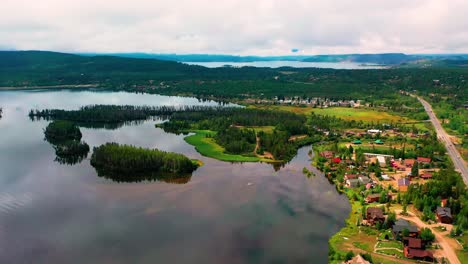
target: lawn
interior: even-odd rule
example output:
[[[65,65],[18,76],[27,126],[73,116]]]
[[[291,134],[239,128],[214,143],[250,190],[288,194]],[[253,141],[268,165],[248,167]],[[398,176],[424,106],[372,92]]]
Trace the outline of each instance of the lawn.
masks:
[[[302,107],[298,106],[278,105],[250,105],[247,107],[260,109],[279,110],[293,112],[299,114],[309,114],[313,112],[317,114],[324,115],[335,116],[342,119],[347,120],[353,120],[367,122],[382,122],[380,123],[389,122],[414,122],[414,120],[389,113],[387,112],[370,109],[360,108],[338,107],[322,108]]]
[[[461,237],[457,237],[457,239],[463,246],[464,244],[465,249],[455,251],[458,257],[462,262],[463,263],[468,263],[468,233],[464,233]]]
[[[184,140],[188,143],[194,146],[197,151],[204,156],[216,159],[223,161],[238,162],[253,162],[262,161],[260,158],[252,156],[253,157],[238,155],[224,153],[224,148],[216,143],[213,138],[205,136],[210,135],[215,135],[216,132],[207,130],[196,130],[194,131],[190,131],[196,134],[185,137]]]
[[[403,250],[403,244],[399,241],[381,241],[379,242],[378,242],[376,247],[379,248],[394,248],[398,249]]]
[[[404,257],[404,256],[403,252],[401,252],[395,249],[381,249],[376,251],[378,253],[380,253],[388,255],[396,256],[400,257]]]

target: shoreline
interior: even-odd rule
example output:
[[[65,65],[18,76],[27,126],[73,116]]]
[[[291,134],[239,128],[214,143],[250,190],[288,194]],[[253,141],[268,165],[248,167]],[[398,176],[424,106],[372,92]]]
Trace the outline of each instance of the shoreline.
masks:
[[[58,85],[38,86],[16,86],[18,87],[12,86],[8,86],[0,87],[0,91],[7,91],[24,90],[45,89],[69,89],[71,88],[76,89],[97,88],[99,87],[99,84],[82,84],[78,85]]]

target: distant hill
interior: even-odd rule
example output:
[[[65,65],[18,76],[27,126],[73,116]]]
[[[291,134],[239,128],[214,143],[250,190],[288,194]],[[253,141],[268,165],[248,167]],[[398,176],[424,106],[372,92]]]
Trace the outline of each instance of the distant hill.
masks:
[[[304,55],[280,56],[243,56],[229,55],[207,54],[160,54],[138,53],[108,53],[104,54],[94,53],[84,53],[78,55],[89,56],[112,56],[130,58],[134,58],[153,59],[170,61],[185,62],[242,62],[265,61],[291,61],[314,62],[350,62],[374,64],[389,65],[398,65],[413,62],[421,61],[458,60],[468,60],[468,54],[425,54],[409,55],[402,53],[363,54],[322,55],[316,55],[312,56]],[[419,64],[409,64],[417,67]]]
[[[0,51],[0,86],[21,86],[89,84],[100,83],[123,85],[127,85],[132,82],[137,83],[143,80],[159,80],[172,81],[198,79],[238,79],[261,78],[265,76],[271,76],[273,70],[248,67],[239,69],[231,68],[221,68],[209,69],[201,66],[191,65],[173,61],[142,58],[130,58],[114,56],[86,56],[44,51]]]

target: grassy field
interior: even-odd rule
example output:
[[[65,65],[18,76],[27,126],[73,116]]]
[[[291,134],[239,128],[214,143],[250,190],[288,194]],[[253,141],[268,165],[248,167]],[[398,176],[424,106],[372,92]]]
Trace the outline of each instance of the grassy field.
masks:
[[[405,257],[404,256],[403,252],[399,251],[395,249],[379,249],[375,252],[380,253],[388,255],[396,256],[401,258]]]
[[[464,245],[465,249],[455,251],[460,261],[465,264],[466,263],[468,263],[468,233],[465,232],[462,236],[457,238],[462,245]]]
[[[300,107],[301,106],[274,105],[250,105],[247,107],[260,109],[279,110],[293,112],[299,114],[309,114],[313,112],[317,114],[324,115],[335,116],[342,119],[347,120],[353,120],[367,122],[414,122],[414,120],[396,115],[391,114],[387,112],[374,110],[370,109],[360,108],[338,107],[324,108]],[[421,126],[420,124],[417,125]]]
[[[376,247],[377,248],[394,248],[398,249],[403,250],[403,244],[399,241],[381,241],[380,243],[379,241]]]
[[[205,136],[210,135],[214,135],[215,132],[207,130],[198,130],[194,131],[190,131],[196,134],[183,138],[186,142],[194,146],[197,151],[204,156],[216,159],[223,161],[238,162],[251,162],[264,161],[257,157],[252,156],[252,157],[224,153],[224,148],[219,145],[215,142],[213,138],[207,137]]]

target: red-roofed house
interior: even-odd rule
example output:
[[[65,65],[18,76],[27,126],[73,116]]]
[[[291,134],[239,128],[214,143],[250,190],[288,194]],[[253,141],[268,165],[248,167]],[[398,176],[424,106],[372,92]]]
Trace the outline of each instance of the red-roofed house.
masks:
[[[344,179],[345,180],[353,179],[357,179],[358,177],[358,175],[356,174],[345,174]]]
[[[422,179],[431,179],[432,178],[432,174],[430,173],[425,173],[420,176]]]
[[[334,157],[332,161],[334,162],[332,163],[341,163],[341,158],[337,157],[335,159]]]
[[[404,162],[405,166],[408,167],[412,167],[414,165],[415,161],[414,159],[405,159]]]
[[[405,237],[403,240],[404,244],[409,247],[411,248],[422,249],[424,248],[424,245],[422,239],[418,238],[409,237]]]
[[[432,252],[426,250],[413,248],[407,247],[404,248],[404,253],[405,257],[413,259],[419,259],[423,260],[430,261],[432,262],[434,258]]]
[[[427,164],[431,162],[431,159],[429,158],[422,157],[418,157],[417,160],[417,162],[424,164]]]
[[[329,159],[333,158],[334,154],[332,151],[324,151],[320,153],[320,157],[321,156],[325,158]]]

